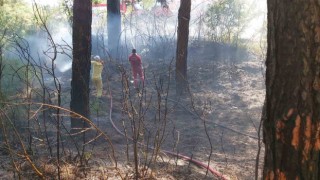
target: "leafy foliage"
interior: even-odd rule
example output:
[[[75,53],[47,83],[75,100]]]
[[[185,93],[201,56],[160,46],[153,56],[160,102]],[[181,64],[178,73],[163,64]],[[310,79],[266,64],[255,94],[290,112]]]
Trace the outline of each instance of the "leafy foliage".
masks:
[[[1,35],[5,34],[8,37],[13,36],[11,35],[18,34],[23,35],[29,33],[32,29],[33,20],[32,9],[23,2],[20,0],[3,0],[1,4],[0,5],[0,33]]]
[[[237,43],[240,35],[243,31],[245,27],[248,22],[247,17],[248,19],[248,8],[243,1],[237,0],[219,0],[210,6],[206,13],[205,18],[205,22],[209,29],[208,35],[210,39],[217,42],[230,43]]]
[[[25,82],[27,81],[27,77],[31,77],[32,76],[31,72],[27,72],[27,68],[26,67],[20,60],[14,59],[4,59],[4,63],[5,65],[2,72],[3,74],[3,78],[1,81],[1,86],[4,87],[2,93],[3,93],[7,96],[15,95],[17,92],[17,90],[22,90],[24,87]]]

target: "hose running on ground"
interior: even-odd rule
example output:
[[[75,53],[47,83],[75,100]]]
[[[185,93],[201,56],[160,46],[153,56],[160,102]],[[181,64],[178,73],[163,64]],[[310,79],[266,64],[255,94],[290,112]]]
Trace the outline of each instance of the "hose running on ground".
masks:
[[[173,156],[177,156],[179,158],[183,160],[188,161],[211,172],[213,175],[221,179],[222,180],[227,180],[227,178],[222,174],[206,164],[200,161],[194,159],[190,157],[183,155],[179,153],[175,153],[170,151],[164,150],[162,150],[160,151],[166,154],[169,154]],[[123,136],[125,136],[125,135],[115,124],[112,119],[112,113],[113,105],[112,94],[111,89],[109,89],[110,99],[110,106],[109,115],[109,119],[113,127],[117,132]],[[147,148],[154,149],[154,147],[153,147],[149,147]],[[146,146],[140,143],[139,143],[140,145],[144,146]],[[128,139],[132,140],[131,138]]]

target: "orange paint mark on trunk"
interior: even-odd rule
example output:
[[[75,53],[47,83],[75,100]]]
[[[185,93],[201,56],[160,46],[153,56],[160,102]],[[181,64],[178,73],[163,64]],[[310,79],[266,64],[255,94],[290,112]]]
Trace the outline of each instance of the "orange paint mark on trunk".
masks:
[[[294,113],[294,109],[292,108],[288,110],[287,114],[284,118],[284,120],[288,120],[292,115]]]
[[[277,120],[276,127],[276,138],[278,141],[281,137],[282,139],[282,130],[285,126],[285,125],[282,120]]]
[[[293,129],[292,134],[292,138],[291,145],[294,146],[294,147],[297,151],[299,143],[300,128],[301,124],[301,119],[299,115],[297,115],[295,122],[295,127]]]
[[[287,180],[285,173],[281,172],[278,168],[276,171],[277,175],[277,180]],[[275,175],[273,171],[269,171],[267,174],[267,177],[266,175],[265,180],[275,180]]]
[[[274,172],[273,171],[269,171],[267,174],[267,175],[265,179],[266,180],[274,180]]]
[[[286,180],[287,179],[285,173],[280,171],[281,170],[277,169],[278,180]]]
[[[305,130],[304,135],[305,135],[304,140],[304,145],[303,156],[303,160],[307,160],[310,158],[308,158],[311,144],[310,146],[310,144],[312,128],[312,124],[311,117],[309,114],[306,118]]]
[[[315,146],[315,150],[318,151],[320,150],[320,124],[318,121],[317,123],[316,138]]]

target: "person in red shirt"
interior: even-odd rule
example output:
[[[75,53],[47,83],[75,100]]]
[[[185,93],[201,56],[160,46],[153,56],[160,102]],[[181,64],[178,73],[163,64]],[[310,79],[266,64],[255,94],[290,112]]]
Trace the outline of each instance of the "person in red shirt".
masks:
[[[134,84],[135,88],[138,88],[138,79],[137,75],[139,75],[140,79],[141,83],[142,81],[142,86],[144,86],[144,75],[143,70],[141,57],[136,53],[136,49],[132,49],[132,53],[129,57],[129,61],[131,64],[132,71],[134,80]]]

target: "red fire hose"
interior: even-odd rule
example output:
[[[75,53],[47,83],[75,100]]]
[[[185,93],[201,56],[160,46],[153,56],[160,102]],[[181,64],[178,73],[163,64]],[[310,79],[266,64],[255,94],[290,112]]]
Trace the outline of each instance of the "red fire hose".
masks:
[[[200,161],[194,159],[190,157],[183,155],[179,153],[175,153],[170,151],[165,150],[161,150],[161,152],[175,156],[183,160],[188,161],[198,166],[208,170],[209,171],[215,176],[222,180],[227,180],[228,178],[208,165]],[[125,135],[115,124],[112,119],[112,111],[113,107],[112,94],[111,89],[109,89],[110,97],[110,105],[109,118],[111,123],[113,127],[117,132],[123,136],[125,136]],[[154,149],[154,147],[149,147],[150,149]],[[144,144],[139,144],[142,145]]]

